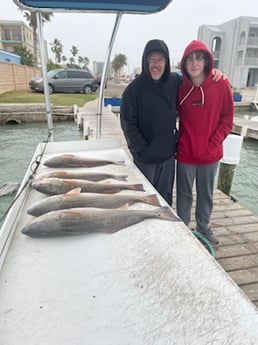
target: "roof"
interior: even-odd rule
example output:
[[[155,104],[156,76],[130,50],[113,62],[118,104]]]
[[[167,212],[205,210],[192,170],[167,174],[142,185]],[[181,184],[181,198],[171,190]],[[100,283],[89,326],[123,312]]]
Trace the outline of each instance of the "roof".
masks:
[[[114,12],[137,13],[142,14],[147,13],[151,13],[160,11],[167,7],[169,3],[174,0],[13,0],[17,5],[23,8],[32,8],[40,10],[56,12],[67,11],[67,10],[76,12],[77,11],[94,12],[92,11],[101,12]]]

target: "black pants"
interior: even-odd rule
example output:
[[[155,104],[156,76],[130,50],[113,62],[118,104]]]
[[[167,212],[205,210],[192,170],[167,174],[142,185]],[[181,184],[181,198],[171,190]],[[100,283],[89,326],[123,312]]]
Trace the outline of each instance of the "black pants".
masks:
[[[159,163],[145,163],[138,161],[134,160],[135,165],[137,166],[154,187],[159,193],[167,202],[172,207],[172,197],[174,180],[175,170],[175,158],[174,156],[169,159],[163,162]]]

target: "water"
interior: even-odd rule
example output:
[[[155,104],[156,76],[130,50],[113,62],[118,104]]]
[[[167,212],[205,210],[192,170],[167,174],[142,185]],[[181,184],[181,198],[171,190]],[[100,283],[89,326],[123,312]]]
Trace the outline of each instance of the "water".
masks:
[[[38,143],[46,141],[48,133],[47,125],[44,123],[35,123],[25,124],[23,123],[19,125],[12,125],[0,126],[0,139],[1,137],[0,146],[0,185],[6,182],[16,182],[21,183],[34,153]],[[54,140],[57,141],[78,140],[82,140],[83,138],[82,132],[78,130],[74,122],[59,122],[54,124]],[[1,218],[6,211],[13,200],[14,196],[0,196],[0,225],[1,223]]]
[[[258,215],[258,158],[258,141],[250,139],[244,139],[243,145],[241,150],[240,163],[237,165],[235,173],[231,190],[231,194],[235,197],[241,205]]]
[[[0,173],[0,185],[6,182],[21,182],[27,169],[38,143],[46,141],[48,132],[46,124],[42,123],[25,124],[9,126],[0,126],[0,135],[1,139],[0,146],[0,162],[1,166]],[[249,139],[245,139],[242,146],[240,163],[237,165],[232,184],[231,193],[241,205],[258,215],[258,141]],[[60,122],[54,124],[54,141],[82,140],[82,132],[78,130],[74,122]],[[0,220],[13,200],[13,196],[0,197]]]

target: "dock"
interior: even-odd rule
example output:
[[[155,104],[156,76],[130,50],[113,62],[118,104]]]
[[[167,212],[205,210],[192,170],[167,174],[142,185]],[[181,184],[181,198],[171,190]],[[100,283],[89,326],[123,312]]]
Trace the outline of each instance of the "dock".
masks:
[[[248,118],[248,115],[247,118],[241,119],[243,118],[234,118],[234,123],[232,133],[241,135],[245,138],[248,138],[258,140],[258,121],[252,120]]]
[[[215,251],[215,257],[218,263],[236,283],[248,298],[258,307],[258,216],[243,207],[231,197],[223,193],[219,190],[215,188],[214,195],[214,206],[211,221],[211,227],[219,238],[220,244],[214,247]],[[119,115],[114,113],[107,107],[103,107],[103,113],[101,117],[101,138],[120,138],[123,149],[130,155],[120,126]],[[79,110],[87,125],[90,130],[89,140],[95,137],[97,100],[87,104]],[[193,206],[190,228],[194,228],[194,203]],[[258,134],[258,122],[248,120],[256,126]]]

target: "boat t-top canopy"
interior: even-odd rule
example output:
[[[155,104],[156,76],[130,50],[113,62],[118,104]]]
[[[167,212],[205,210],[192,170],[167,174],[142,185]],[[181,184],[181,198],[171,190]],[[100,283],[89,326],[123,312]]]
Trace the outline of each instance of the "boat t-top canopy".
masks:
[[[80,13],[84,12],[89,13],[95,12],[104,13],[116,13],[116,20],[104,62],[99,93],[96,129],[96,137],[98,140],[101,136],[101,123],[102,107],[104,91],[104,87],[112,49],[121,19],[122,14],[149,14],[161,11],[167,7],[172,0],[12,0],[23,10],[27,10],[36,12],[37,16],[38,30],[41,56],[42,68],[42,74],[44,82],[46,112],[48,120],[49,136],[53,142],[53,123],[50,102],[50,97],[48,91],[48,86],[46,64],[44,50],[43,23],[41,12],[76,12]]]
[[[83,11],[92,12],[90,11],[99,12],[115,12],[132,13],[145,14],[157,12],[163,10],[173,0],[106,0],[44,0],[18,0],[21,4],[28,8],[35,9],[39,9],[43,11],[53,11],[51,12],[60,11]]]

